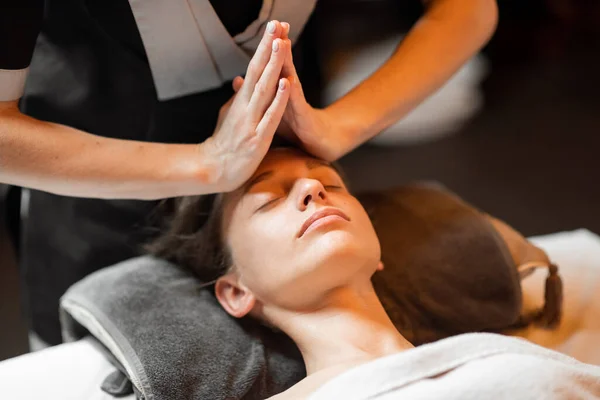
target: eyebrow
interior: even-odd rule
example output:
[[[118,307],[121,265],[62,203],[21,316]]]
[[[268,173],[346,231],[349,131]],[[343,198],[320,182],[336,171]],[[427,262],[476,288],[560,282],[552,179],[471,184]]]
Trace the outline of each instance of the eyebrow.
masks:
[[[267,179],[273,175],[275,171],[269,170],[271,171],[266,171],[254,177],[247,182],[244,186],[241,194],[245,194],[250,191],[251,188],[255,185]]]
[[[242,194],[248,193],[252,187],[261,182],[270,178],[274,174],[274,170],[270,170],[261,173],[248,181],[243,187]],[[326,167],[331,169],[338,173],[337,169],[330,163],[322,160],[314,159],[310,159],[306,161],[306,165],[309,170],[311,170],[322,167]]]
[[[314,159],[310,159],[306,161],[306,165],[309,170],[311,170],[320,167],[327,167],[331,168],[335,170],[332,165],[328,162],[322,160]]]

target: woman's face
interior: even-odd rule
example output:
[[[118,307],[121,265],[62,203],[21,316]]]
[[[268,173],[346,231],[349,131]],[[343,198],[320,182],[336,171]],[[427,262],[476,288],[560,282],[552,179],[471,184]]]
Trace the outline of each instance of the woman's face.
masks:
[[[338,173],[326,163],[289,149],[270,151],[251,179],[242,188],[225,196],[223,225],[224,239],[232,255],[235,273],[244,286],[250,290],[258,302],[298,310],[318,306],[325,298],[326,293],[333,289],[367,281],[376,270],[380,259],[380,245],[373,227],[363,207],[348,191]]]

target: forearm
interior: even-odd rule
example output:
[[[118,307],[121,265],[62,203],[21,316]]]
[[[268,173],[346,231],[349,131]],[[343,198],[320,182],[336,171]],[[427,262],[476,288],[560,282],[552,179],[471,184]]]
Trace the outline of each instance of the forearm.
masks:
[[[390,59],[376,72],[349,93],[324,110],[338,121],[343,121],[344,126],[343,131],[348,133],[346,146],[348,151],[373,137],[403,117],[446,82],[453,74],[489,40],[495,29],[497,21],[497,8],[494,0],[436,0],[431,2],[428,10],[406,36]]]
[[[213,192],[218,191],[215,185],[215,174],[208,162],[202,164],[199,145],[172,145],[120,140],[96,136],[62,125],[35,120],[20,113],[15,107],[4,104],[0,109],[0,182],[33,188],[57,194],[82,197],[109,198],[152,199]]]

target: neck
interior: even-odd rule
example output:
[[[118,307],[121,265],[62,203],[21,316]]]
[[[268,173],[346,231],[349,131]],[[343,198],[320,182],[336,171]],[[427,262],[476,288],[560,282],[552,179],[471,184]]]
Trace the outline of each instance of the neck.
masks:
[[[301,313],[278,310],[270,310],[270,318],[278,327],[292,338],[298,346],[303,356],[308,375],[327,369],[348,367],[366,362],[413,347],[397,330],[387,315],[369,280],[363,287],[344,287],[332,291],[324,305],[316,309]]]

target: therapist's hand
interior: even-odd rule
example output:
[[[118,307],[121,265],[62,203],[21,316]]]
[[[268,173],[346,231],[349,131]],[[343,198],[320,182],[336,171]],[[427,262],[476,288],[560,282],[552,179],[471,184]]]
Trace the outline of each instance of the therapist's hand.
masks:
[[[286,43],[286,55],[281,75],[288,77],[290,84],[290,96],[287,106],[277,133],[300,146],[305,150],[315,156],[332,162],[344,155],[348,146],[344,143],[347,136],[338,120],[331,115],[327,109],[317,109],[313,107],[306,101],[300,81],[293,62],[291,43],[288,38],[289,24],[282,23],[282,38]],[[233,86],[235,91],[239,90],[244,80],[239,77],[234,80]]]
[[[306,101],[301,83],[294,65],[290,41],[287,36],[289,32],[289,24],[282,22],[283,36],[289,44],[287,55],[284,62],[282,74],[289,77],[291,89],[289,101],[279,128],[278,133],[303,147],[306,151],[319,158],[331,161],[338,160],[345,152],[344,134],[341,124],[325,109],[318,109],[313,107]]]
[[[269,22],[271,29],[267,29],[255,54],[249,64],[245,80],[239,86],[236,95],[222,107],[217,127],[213,135],[200,146],[203,157],[211,162],[215,173],[215,188],[220,192],[233,191],[250,178],[266,154],[284,113],[290,95],[290,86],[288,78],[281,78],[284,61],[288,54],[289,41],[280,39],[283,28],[278,21]]]

